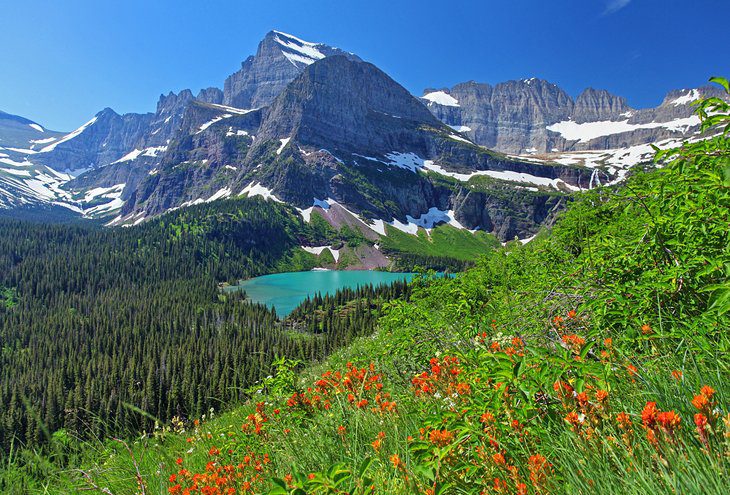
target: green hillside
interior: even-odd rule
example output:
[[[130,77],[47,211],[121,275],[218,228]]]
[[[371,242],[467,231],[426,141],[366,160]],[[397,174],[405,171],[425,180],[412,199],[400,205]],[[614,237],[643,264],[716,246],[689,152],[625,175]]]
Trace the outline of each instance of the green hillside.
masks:
[[[6,491],[60,493],[231,494],[246,493],[301,494],[421,493],[426,494],[569,494],[726,493],[730,482],[730,239],[730,108],[716,98],[699,104],[706,130],[718,136],[657,154],[658,167],[635,173],[622,187],[598,189],[580,196],[551,229],[528,244],[502,247],[456,278],[420,279],[413,284],[409,300],[394,300],[387,304],[376,331],[298,373],[297,363],[282,358],[274,363],[274,372],[249,389],[240,407],[221,415],[211,410],[194,419],[175,418],[133,439],[79,442],[58,431],[43,453],[26,450],[8,456],[0,484]],[[717,79],[729,93],[728,81]]]

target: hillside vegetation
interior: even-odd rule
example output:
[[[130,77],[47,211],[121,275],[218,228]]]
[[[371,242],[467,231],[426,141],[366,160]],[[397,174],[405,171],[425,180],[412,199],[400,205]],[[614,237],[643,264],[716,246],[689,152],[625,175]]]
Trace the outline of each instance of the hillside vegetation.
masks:
[[[84,444],[74,465],[63,464],[65,444],[57,438],[49,455],[22,469],[9,460],[5,485],[44,487],[48,493],[73,493],[89,489],[102,493],[236,494],[241,493],[303,494],[421,493],[425,494],[670,493],[725,494],[730,483],[730,359],[730,156],[728,104],[713,98],[698,105],[706,130],[718,136],[657,154],[658,167],[635,173],[622,188],[598,188],[575,201],[552,229],[525,246],[510,245],[481,260],[475,267],[453,279],[419,279],[414,283],[410,300],[390,302],[374,336],[361,338],[320,364],[296,374],[297,363],[282,358],[274,364],[277,371],[248,391],[250,400],[223,416],[210,411],[192,422],[178,418],[140,438]],[[728,82],[716,79],[729,93]]]

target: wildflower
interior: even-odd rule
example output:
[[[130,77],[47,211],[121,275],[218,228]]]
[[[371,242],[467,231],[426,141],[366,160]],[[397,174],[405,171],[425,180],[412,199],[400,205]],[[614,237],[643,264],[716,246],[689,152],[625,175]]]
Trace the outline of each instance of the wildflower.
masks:
[[[669,433],[671,433],[675,430],[679,428],[681,422],[681,418],[673,411],[659,412],[656,417],[657,422]]]
[[[180,493],[181,489],[182,488],[180,484],[177,484],[173,486],[169,488],[168,487],[168,492],[173,495],[179,493]]]
[[[707,418],[704,414],[700,413],[696,413],[694,416],[694,422],[698,429],[705,429],[707,426],[708,422]]]
[[[501,453],[497,453],[492,456],[492,458],[495,464],[500,465],[504,465],[506,462],[504,455]]]
[[[533,454],[528,460],[528,467],[530,474],[530,479],[533,485],[537,488],[541,486],[546,480],[550,466],[545,457],[540,454]]]
[[[641,326],[641,328],[642,334],[647,335],[651,334],[652,333],[652,329],[650,325],[646,324],[645,324]]]
[[[581,423],[581,420],[579,416],[575,411],[572,411],[566,415],[564,419],[567,422],[576,430],[580,427]]]
[[[646,434],[648,442],[655,446],[658,445],[658,440],[655,433],[653,429],[648,429]]]
[[[389,459],[394,468],[397,469],[403,467],[403,463],[398,454],[397,453],[392,455],[391,455]]]
[[[709,448],[708,436],[707,433],[708,419],[704,414],[700,413],[696,413],[694,416],[694,422],[696,426],[696,430],[699,436],[700,440],[705,447],[705,448]]]
[[[716,392],[714,389],[709,386],[705,385],[700,390],[701,395],[705,396],[708,400],[708,401],[712,399],[712,398]]]
[[[183,461],[182,458],[177,458],[176,461],[177,465],[182,465]]]
[[[494,491],[499,493],[500,492],[505,491],[507,487],[507,482],[499,478],[495,477],[493,481],[493,487]]]
[[[656,402],[647,402],[641,414],[642,422],[646,428],[653,428],[656,422],[658,412],[656,406]]]
[[[313,473],[309,473],[307,478],[311,480],[315,478],[315,474]]]
[[[631,419],[629,415],[625,412],[619,412],[616,418],[618,425],[621,429],[626,430],[630,429],[631,425]]]
[[[608,397],[608,392],[604,390],[598,390],[596,393],[596,397],[597,401],[601,403],[605,403],[607,401]]]
[[[678,370],[673,370],[671,374],[672,374],[672,376],[675,380],[679,381],[683,378],[683,374],[682,371]]]
[[[577,316],[577,312],[574,310],[570,310],[567,315],[569,319],[575,318]]]
[[[220,454],[220,451],[214,446],[215,447],[211,447],[211,448],[208,453],[209,453],[210,456],[216,456]]]
[[[470,385],[467,383],[458,383],[456,387],[456,393],[459,395],[469,395],[471,391]]]
[[[489,412],[486,412],[480,416],[480,422],[487,424],[492,423],[495,419],[493,414]]]
[[[454,433],[445,429],[443,430],[434,430],[429,433],[429,441],[433,444],[442,447],[448,445],[452,441],[454,437]]]
[[[709,402],[708,397],[702,394],[694,395],[692,402],[693,406],[700,411],[704,411],[708,408]]]

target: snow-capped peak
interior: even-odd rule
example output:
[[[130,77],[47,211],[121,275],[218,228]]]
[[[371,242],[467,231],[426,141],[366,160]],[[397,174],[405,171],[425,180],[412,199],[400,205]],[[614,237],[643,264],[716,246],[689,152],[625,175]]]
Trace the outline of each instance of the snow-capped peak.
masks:
[[[308,65],[327,56],[317,49],[321,44],[304,41],[292,35],[278,31],[273,31],[275,35],[274,39],[282,48],[282,52],[292,64],[302,63]]]
[[[691,90],[683,90],[683,92],[686,91],[687,93],[671,101],[675,106],[686,105],[695,101],[699,99],[701,95],[697,89],[693,89]]]

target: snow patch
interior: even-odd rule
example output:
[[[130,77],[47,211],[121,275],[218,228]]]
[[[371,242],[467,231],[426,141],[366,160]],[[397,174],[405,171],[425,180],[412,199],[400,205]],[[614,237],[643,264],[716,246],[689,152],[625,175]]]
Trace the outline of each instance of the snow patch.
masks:
[[[271,190],[264,186],[259,182],[252,182],[243,189],[238,196],[245,195],[250,198],[256,196],[262,196],[266,200],[270,199],[278,203],[282,203],[272,192]]]
[[[470,141],[456,134],[451,134],[448,136],[452,139],[453,139],[464,142],[468,144],[475,144]]]
[[[56,140],[56,138],[54,137],[51,137],[42,139],[35,140],[31,140],[30,143],[35,144],[46,144]]]
[[[215,201],[219,199],[230,197],[230,196],[232,192],[230,188],[226,187],[225,187],[215,192],[211,197],[206,200],[206,202],[211,202]]]
[[[41,149],[39,152],[42,153],[53,151],[57,146],[70,140],[73,139],[83,133],[88,127],[92,125],[97,121],[97,117],[95,117],[90,120],[77,129],[61,138],[61,139]]]
[[[414,153],[391,152],[385,155],[390,161],[387,165],[395,166],[416,172],[420,169],[423,168],[424,160]]]
[[[295,66],[299,63],[309,65],[320,59],[325,58],[325,55],[317,49],[317,43],[308,42],[283,32],[274,31],[275,35],[274,40],[283,48],[282,53]]]
[[[688,93],[671,101],[675,106],[686,105],[691,103],[699,99],[700,99],[701,95],[697,89],[690,90],[686,90]]]
[[[283,150],[291,140],[291,137],[287,138],[280,139],[281,144],[279,148],[277,149],[276,154],[279,155],[280,155]]]
[[[456,131],[459,132],[468,132],[472,130],[470,127],[463,125],[456,125],[454,126],[448,126],[450,127]]]
[[[686,132],[690,128],[700,124],[699,116],[693,115],[689,117],[666,122],[654,122],[643,124],[629,124],[628,119],[623,121],[606,121],[588,122],[579,124],[573,121],[563,121],[546,127],[546,129],[560,134],[569,141],[588,142],[596,138],[616,134],[633,131],[640,129],[665,128],[672,131],[677,131]]]
[[[301,246],[302,249],[312,254],[319,256],[325,250],[329,250],[333,257],[336,263],[339,260],[340,250],[331,248],[330,246],[316,246],[318,247]]]
[[[41,126],[35,123],[28,124],[30,127],[40,132],[45,132],[45,129]]]
[[[107,188],[99,187],[88,190],[85,195],[83,201],[88,203],[98,197],[115,199],[121,196],[122,192],[126,185],[125,183],[121,183]]]
[[[436,91],[425,94],[422,98],[427,100],[432,103],[434,103],[445,106],[460,107],[458,100],[449,94],[444,91]]]
[[[130,152],[114,162],[112,164],[135,160],[141,156],[153,157],[157,157],[159,153],[163,152],[167,150],[167,146],[159,146],[157,147],[151,147],[141,150],[136,149]]]

